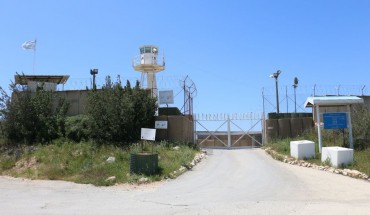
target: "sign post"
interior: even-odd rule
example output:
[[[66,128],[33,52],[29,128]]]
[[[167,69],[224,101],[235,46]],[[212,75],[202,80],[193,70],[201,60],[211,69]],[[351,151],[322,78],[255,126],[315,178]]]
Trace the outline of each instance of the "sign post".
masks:
[[[324,129],[342,129],[347,128],[347,114],[344,112],[337,112],[335,113],[324,113],[323,115],[324,125]]]
[[[141,129],[141,139],[144,140],[148,140],[155,141],[156,131],[156,129],[142,128]]]
[[[141,138],[142,140],[146,140],[155,141],[156,131],[156,129],[145,128],[141,128]],[[153,153],[153,148],[154,142],[152,145],[152,155]],[[143,152],[144,145],[142,145],[142,150]]]

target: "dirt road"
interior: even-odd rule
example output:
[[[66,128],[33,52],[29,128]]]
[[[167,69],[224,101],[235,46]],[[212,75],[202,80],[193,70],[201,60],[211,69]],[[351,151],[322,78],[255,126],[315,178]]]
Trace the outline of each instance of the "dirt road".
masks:
[[[370,214],[370,183],[365,181],[334,174],[317,170],[294,166],[273,160],[260,149],[246,149],[244,150],[212,150],[206,159],[196,166],[193,170],[186,173],[175,180],[143,186],[136,187],[122,185],[110,187],[96,187],[89,185],[83,185],[59,181],[36,181],[17,179],[6,177],[0,177],[0,214]]]

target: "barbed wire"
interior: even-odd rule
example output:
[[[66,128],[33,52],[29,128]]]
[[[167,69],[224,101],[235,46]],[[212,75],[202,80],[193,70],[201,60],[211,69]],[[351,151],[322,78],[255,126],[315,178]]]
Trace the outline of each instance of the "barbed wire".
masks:
[[[262,117],[261,113],[248,112],[248,113],[205,113],[198,113],[194,116],[196,120],[201,121],[217,121],[234,120],[258,120],[262,119]]]
[[[370,85],[337,85],[301,85],[296,88],[295,95],[293,86],[281,86],[278,88],[279,94],[279,104],[281,112],[306,112],[311,110],[306,109],[304,106],[307,97],[312,96],[319,96],[336,95],[349,96],[347,95],[356,96],[370,96]],[[262,90],[263,107],[265,113],[272,112],[276,112],[276,89],[273,87],[264,88]]]
[[[180,80],[181,80],[186,76],[176,75],[156,75],[157,85],[157,86],[159,90],[164,89],[174,89],[175,92],[176,90],[177,89],[181,89]],[[58,90],[80,90],[91,89],[92,87],[92,78],[70,78],[67,82],[66,84],[60,85],[58,86]],[[122,75],[120,78],[123,85],[125,85],[126,81],[126,80],[130,81],[131,85],[135,85],[136,81],[140,81],[140,77],[130,76],[126,76],[122,77]],[[106,82],[106,78],[100,77],[96,77],[95,81],[96,83],[97,88],[101,88]],[[116,82],[117,77],[111,77],[112,81]]]
[[[359,96],[364,95],[370,95],[370,84],[366,85],[367,84],[361,85],[345,85],[339,84],[337,85],[299,85],[296,89],[296,95],[302,94],[305,95],[319,96],[330,95],[355,95]],[[290,85],[284,85],[286,86],[281,86],[278,88],[279,94],[288,91],[288,94],[294,94],[294,87]],[[270,95],[274,94],[274,96],[276,91],[275,87],[264,87],[263,86],[262,91],[264,95]]]

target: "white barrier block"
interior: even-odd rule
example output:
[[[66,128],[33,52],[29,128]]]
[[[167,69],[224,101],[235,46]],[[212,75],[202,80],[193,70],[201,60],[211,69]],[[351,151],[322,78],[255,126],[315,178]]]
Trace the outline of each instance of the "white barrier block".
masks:
[[[339,167],[342,165],[347,165],[352,163],[353,161],[353,149],[346,148],[342,147],[324,147],[322,148],[321,161],[324,162],[328,159],[330,160],[330,164],[334,167]]]
[[[290,152],[291,156],[297,158],[295,159],[314,158],[315,156],[315,144],[313,141],[305,140],[302,140],[298,141],[291,141],[290,144]]]

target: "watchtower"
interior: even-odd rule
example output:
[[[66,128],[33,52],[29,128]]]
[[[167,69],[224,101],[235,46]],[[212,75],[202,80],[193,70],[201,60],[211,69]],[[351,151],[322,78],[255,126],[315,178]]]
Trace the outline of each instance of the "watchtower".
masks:
[[[158,92],[156,80],[156,73],[163,71],[165,68],[165,62],[163,54],[161,58],[158,55],[159,50],[158,47],[151,45],[145,45],[140,47],[140,55],[133,58],[133,63],[132,61],[133,68],[137,71],[142,73],[141,75],[141,79],[140,84],[141,88],[150,89],[151,91],[152,97],[156,97],[158,96]]]

